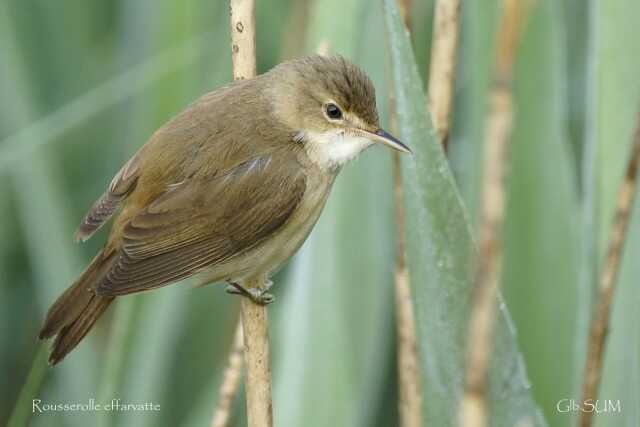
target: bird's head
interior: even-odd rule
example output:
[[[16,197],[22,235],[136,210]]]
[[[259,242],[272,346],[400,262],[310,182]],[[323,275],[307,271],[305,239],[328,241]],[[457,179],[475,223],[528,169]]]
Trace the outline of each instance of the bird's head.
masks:
[[[282,63],[265,75],[268,81],[269,93],[275,115],[294,131],[294,140],[303,145],[312,161],[324,168],[337,170],[365,149],[375,143],[381,143],[402,152],[410,153],[409,148],[390,134],[380,128],[374,86],[369,78],[362,69],[340,56],[324,56],[314,55]]]

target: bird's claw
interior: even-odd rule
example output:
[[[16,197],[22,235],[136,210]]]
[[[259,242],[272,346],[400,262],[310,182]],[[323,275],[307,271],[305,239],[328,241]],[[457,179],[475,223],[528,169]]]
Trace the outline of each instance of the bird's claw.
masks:
[[[273,281],[266,281],[264,288],[246,288],[239,284],[234,282],[229,282],[229,285],[225,289],[226,292],[230,294],[244,296],[252,300],[254,303],[262,305],[267,305],[275,301],[275,297],[271,294],[267,292],[273,285]]]

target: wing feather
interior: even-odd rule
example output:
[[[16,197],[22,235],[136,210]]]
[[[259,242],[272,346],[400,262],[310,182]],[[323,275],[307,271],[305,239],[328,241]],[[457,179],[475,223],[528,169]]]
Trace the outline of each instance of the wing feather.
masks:
[[[112,215],[122,202],[131,192],[135,187],[138,176],[138,160],[139,156],[135,155],[122,167],[112,180],[108,188],[102,196],[94,203],[92,207],[83,219],[74,236],[75,241],[85,241],[91,237]]]
[[[245,252],[258,245],[283,226],[297,207],[305,191],[305,176],[297,161],[286,155],[277,156],[269,154],[243,163],[224,174],[207,179],[192,180],[173,186],[129,221],[124,228],[123,244],[111,269],[97,286],[97,293],[101,295],[122,295],[159,287],[181,280]]]

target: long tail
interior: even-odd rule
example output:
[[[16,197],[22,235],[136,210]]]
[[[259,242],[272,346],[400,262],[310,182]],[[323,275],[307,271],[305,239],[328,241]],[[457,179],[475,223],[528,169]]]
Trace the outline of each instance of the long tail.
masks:
[[[105,256],[101,251],[81,275],[56,301],[49,310],[39,335],[40,339],[50,338],[56,336],[49,358],[49,362],[54,365],[61,361],[68,353],[72,351],[85,336],[114,299],[115,298],[95,295],[95,285],[103,275],[109,271],[114,256]]]

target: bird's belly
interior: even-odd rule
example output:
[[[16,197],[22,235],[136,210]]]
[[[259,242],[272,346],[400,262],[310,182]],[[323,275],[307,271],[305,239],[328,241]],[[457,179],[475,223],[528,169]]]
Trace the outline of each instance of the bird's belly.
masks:
[[[217,276],[217,281],[226,280],[241,282],[246,278],[263,276],[267,279],[298,250],[305,241],[319,217],[329,194],[334,179],[325,178],[315,182],[307,180],[307,189],[297,209],[281,229],[255,248],[241,255],[234,257],[224,264],[216,266],[206,274]]]

